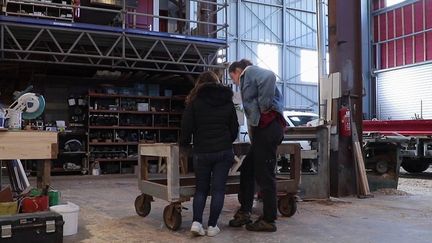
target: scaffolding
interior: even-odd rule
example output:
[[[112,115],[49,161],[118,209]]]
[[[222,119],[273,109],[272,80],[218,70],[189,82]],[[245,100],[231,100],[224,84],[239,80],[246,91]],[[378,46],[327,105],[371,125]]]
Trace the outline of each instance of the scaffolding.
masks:
[[[28,16],[15,16],[6,10],[10,0],[4,0],[2,10],[4,16],[0,16],[0,61],[47,63],[117,69],[154,71],[184,73],[198,73],[204,70],[223,68],[222,62],[224,61],[223,50],[227,47],[226,1],[206,1],[196,0],[197,3],[204,4],[213,12],[207,12],[207,17],[201,18],[197,20],[162,16],[139,12],[129,9],[124,0],[121,9],[113,9],[79,6],[80,11],[88,10],[96,12],[111,13],[115,18],[115,23],[109,26],[74,21],[75,18],[68,19],[63,15],[58,19],[45,13]],[[151,30],[150,26],[138,28],[136,21],[138,16],[161,20],[173,20],[184,23],[183,31],[172,33]],[[73,2],[59,4],[55,3],[39,2],[40,7],[56,7],[60,9],[71,8],[75,13],[77,6]],[[211,31],[206,32],[207,36],[198,36],[199,32],[195,33],[190,26],[194,24]],[[31,4],[32,0],[16,1]]]

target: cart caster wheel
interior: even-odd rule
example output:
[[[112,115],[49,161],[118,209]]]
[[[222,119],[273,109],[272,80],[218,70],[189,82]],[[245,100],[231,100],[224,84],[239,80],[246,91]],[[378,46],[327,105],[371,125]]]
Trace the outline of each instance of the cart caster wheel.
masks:
[[[140,194],[135,200],[135,207],[136,213],[140,216],[145,217],[150,213],[151,209],[151,205],[152,197],[148,195],[144,194]]]
[[[296,213],[297,209],[297,203],[295,198],[290,196],[283,196],[285,197],[281,197],[278,202],[278,209],[282,216],[289,217],[293,216]]]
[[[167,228],[174,231],[178,230],[180,228],[182,221],[181,209],[181,205],[179,204],[171,204],[167,206],[166,206],[163,213],[164,222]]]

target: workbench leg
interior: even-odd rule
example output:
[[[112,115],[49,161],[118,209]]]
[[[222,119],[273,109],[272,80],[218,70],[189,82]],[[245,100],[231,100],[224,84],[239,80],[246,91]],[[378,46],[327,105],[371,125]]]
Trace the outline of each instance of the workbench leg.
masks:
[[[38,161],[37,178],[37,187],[43,189],[44,187],[45,189],[47,185],[49,186],[51,182],[51,176],[50,178],[51,168],[51,160],[45,160],[41,161]]]

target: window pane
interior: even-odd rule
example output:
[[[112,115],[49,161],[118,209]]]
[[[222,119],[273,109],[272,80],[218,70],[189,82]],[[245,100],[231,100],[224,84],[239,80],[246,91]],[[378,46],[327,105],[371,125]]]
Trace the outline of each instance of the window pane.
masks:
[[[257,48],[257,57],[258,55],[257,65],[263,68],[268,69],[272,71],[277,75],[279,75],[279,49],[278,47],[274,45],[264,44],[259,44]]]
[[[400,3],[406,1],[404,0],[387,0],[386,3],[386,7],[392,6]]]

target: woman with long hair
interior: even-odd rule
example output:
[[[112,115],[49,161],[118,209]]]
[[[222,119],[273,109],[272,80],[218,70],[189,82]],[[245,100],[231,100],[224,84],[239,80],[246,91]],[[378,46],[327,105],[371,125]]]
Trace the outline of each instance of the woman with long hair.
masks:
[[[201,73],[194,87],[190,92],[186,100],[186,108],[182,117],[180,145],[189,145],[193,138],[193,162],[196,179],[196,190],[193,201],[193,222],[191,228],[191,232],[196,236],[206,235],[202,225],[202,217],[208,195],[211,187],[211,196],[210,215],[208,221],[208,225],[207,236],[214,236],[220,232],[217,222],[224,203],[225,193],[225,186],[229,170],[233,162],[234,157],[232,143],[237,138],[238,132],[238,121],[234,105],[232,101],[233,93],[231,89],[222,85],[215,73],[209,71]]]

